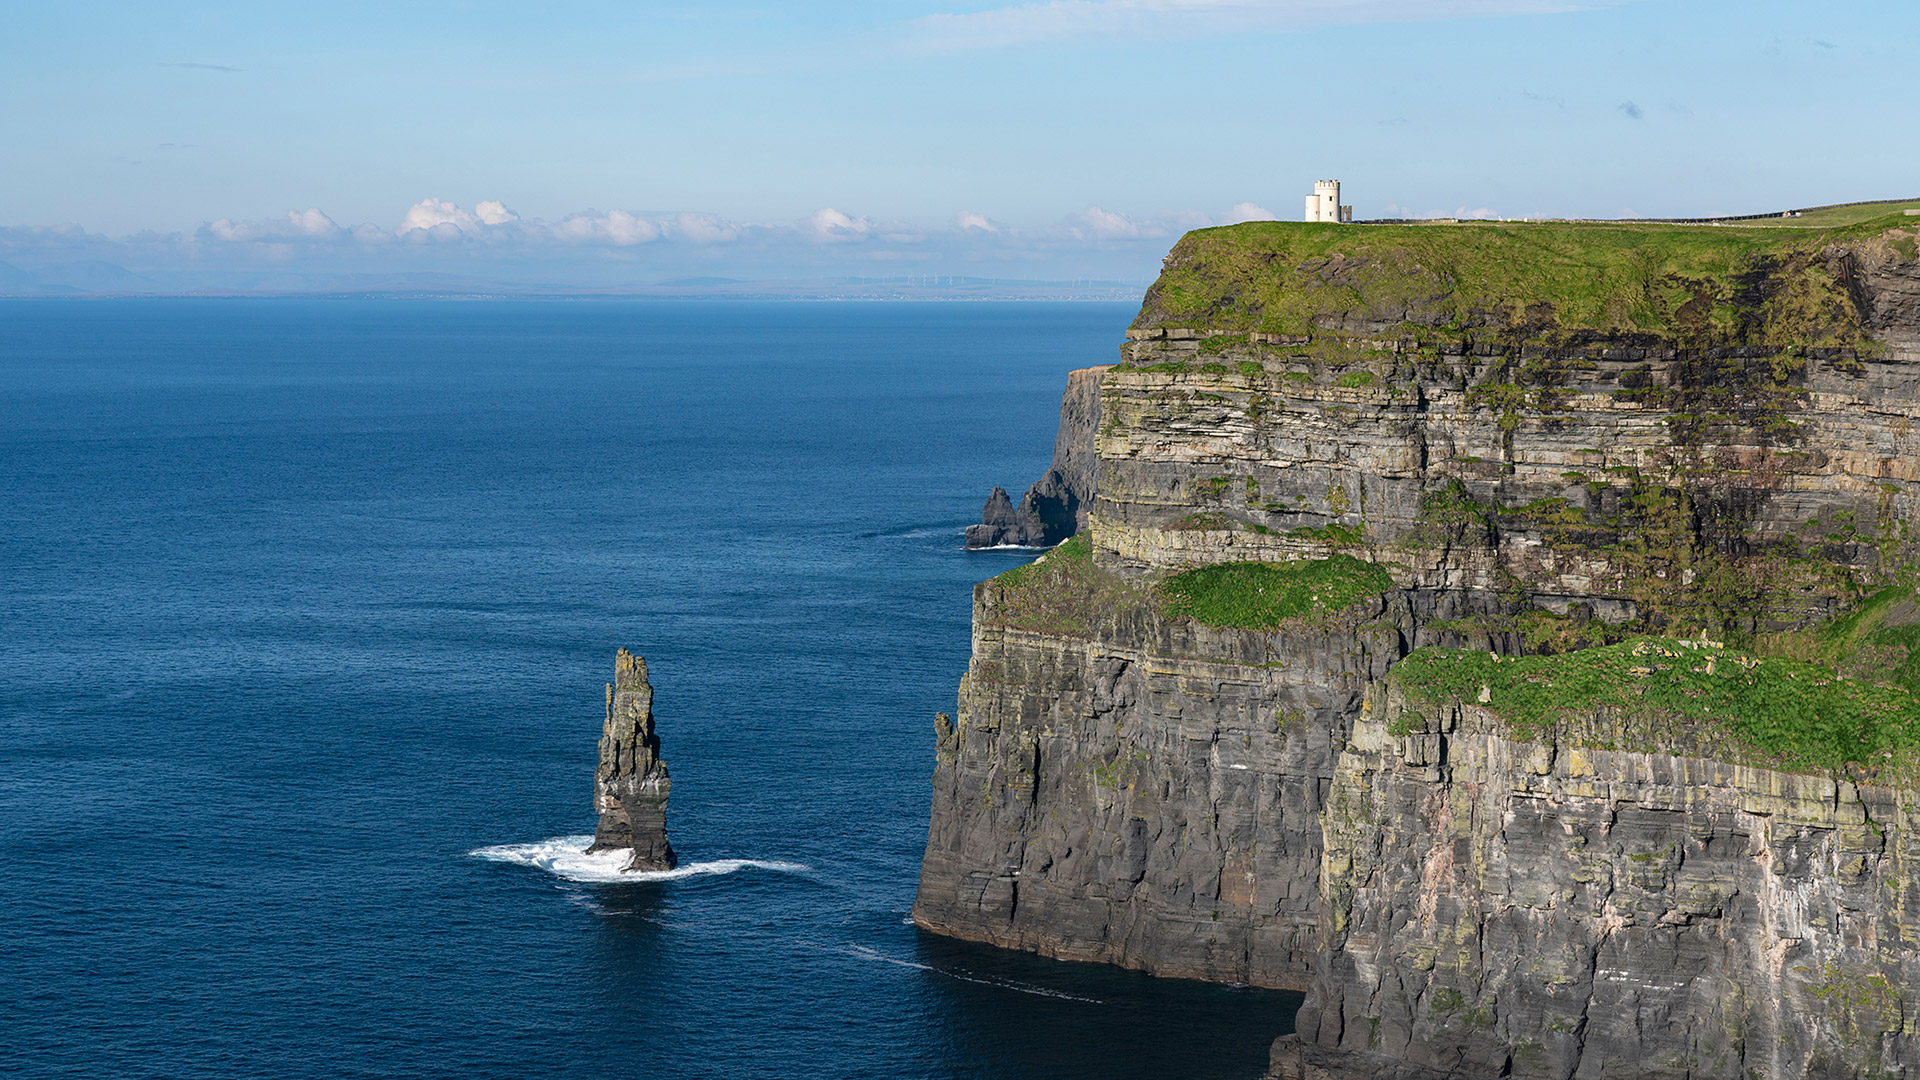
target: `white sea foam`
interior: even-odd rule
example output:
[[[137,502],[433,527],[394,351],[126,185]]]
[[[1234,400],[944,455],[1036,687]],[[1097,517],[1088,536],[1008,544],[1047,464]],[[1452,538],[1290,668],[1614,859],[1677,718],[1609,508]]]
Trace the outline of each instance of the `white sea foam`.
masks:
[[[793,862],[744,859],[723,859],[685,864],[668,871],[626,871],[624,867],[632,857],[631,849],[614,849],[593,853],[586,851],[593,841],[590,835],[557,837],[533,843],[497,845],[473,850],[469,855],[487,860],[536,867],[568,881],[598,883],[632,883],[676,880],[701,876],[729,874],[750,868],[789,873],[808,871],[809,867]]]

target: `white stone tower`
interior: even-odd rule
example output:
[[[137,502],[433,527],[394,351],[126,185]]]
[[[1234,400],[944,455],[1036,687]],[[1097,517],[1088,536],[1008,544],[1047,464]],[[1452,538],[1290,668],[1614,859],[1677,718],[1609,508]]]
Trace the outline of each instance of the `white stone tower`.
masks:
[[[1340,203],[1341,187],[1340,180],[1316,180],[1314,193],[1306,196],[1304,221],[1309,222],[1322,222],[1335,223],[1352,221],[1352,207]]]

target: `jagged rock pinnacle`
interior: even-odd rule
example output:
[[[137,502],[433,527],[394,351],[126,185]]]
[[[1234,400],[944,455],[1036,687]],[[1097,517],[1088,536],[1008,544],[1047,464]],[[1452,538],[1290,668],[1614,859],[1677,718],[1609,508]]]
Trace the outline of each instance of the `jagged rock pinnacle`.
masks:
[[[651,706],[653,694],[644,659],[620,648],[616,655],[616,679],[607,685],[606,712],[595,778],[595,810],[601,815],[590,851],[632,848],[633,854],[628,870],[669,870],[678,863],[667,836],[665,813],[671,785],[667,769],[660,757],[660,744],[654,728]]]

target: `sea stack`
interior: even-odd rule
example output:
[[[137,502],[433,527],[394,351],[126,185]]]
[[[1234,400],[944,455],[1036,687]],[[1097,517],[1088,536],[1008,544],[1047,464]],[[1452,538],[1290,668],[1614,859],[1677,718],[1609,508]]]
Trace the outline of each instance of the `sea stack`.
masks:
[[[653,695],[644,659],[620,648],[616,655],[616,678],[606,688],[606,712],[595,779],[595,809],[601,815],[590,852],[631,848],[633,853],[626,870],[672,870],[678,862],[667,836],[665,813],[671,785],[655,731],[651,707]]]
[[[1010,546],[1052,547],[1084,529],[1096,494],[1097,464],[1096,436],[1101,425],[1100,408],[1102,380],[1111,364],[1070,371],[1063,398],[1052,464],[1048,472],[1028,489],[1017,508],[1004,488],[995,487],[984,506],[981,523],[967,527],[965,546],[970,549]]]

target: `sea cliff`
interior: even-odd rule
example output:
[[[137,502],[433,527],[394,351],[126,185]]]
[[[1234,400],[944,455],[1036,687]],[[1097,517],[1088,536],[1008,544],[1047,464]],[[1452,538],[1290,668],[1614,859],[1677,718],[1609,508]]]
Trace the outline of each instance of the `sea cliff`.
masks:
[[[1320,965],[1299,1021],[1299,1042],[1343,1051],[1350,1071],[1387,1073],[1405,1061],[1448,1075],[1536,1077],[1840,1077],[1913,1075],[1920,1067],[1915,991],[1920,985],[1920,814],[1914,790],[1702,758],[1681,734],[1635,739],[1629,726],[1572,713],[1553,730],[1518,739],[1497,714],[1475,703],[1412,704],[1390,677],[1353,728],[1325,810]],[[1672,649],[1696,666],[1725,649]],[[1278,1060],[1306,1058],[1283,1043]]]
[[[1093,503],[1078,536],[1040,562],[976,587],[973,656],[954,717],[940,717],[932,819],[915,919],[939,933],[1168,974],[1307,990],[1297,1035],[1275,1049],[1280,1074],[1862,1076],[1917,1071],[1911,812],[1920,720],[1903,694],[1920,691],[1910,573],[1920,562],[1920,223],[1894,214],[1792,228],[1579,224],[1364,226],[1256,224],[1192,233],[1175,246],[1100,388]],[[1715,643],[1707,680],[1808,663],[1806,714],[1766,716],[1710,684],[1640,687],[1662,664],[1623,660],[1610,678],[1649,698],[1486,690],[1416,682],[1437,656],[1603,658],[1684,640]]]

